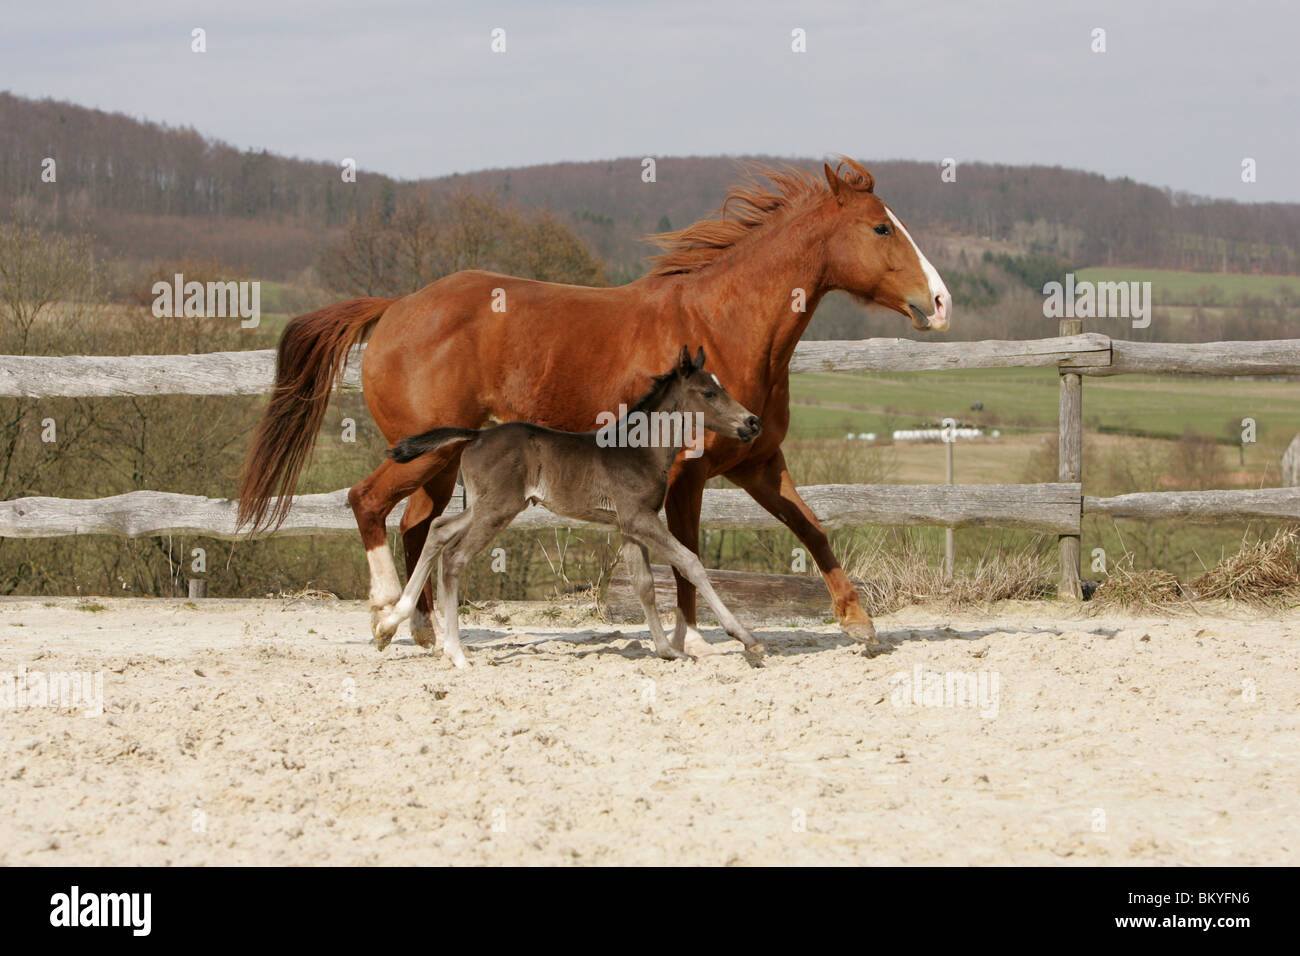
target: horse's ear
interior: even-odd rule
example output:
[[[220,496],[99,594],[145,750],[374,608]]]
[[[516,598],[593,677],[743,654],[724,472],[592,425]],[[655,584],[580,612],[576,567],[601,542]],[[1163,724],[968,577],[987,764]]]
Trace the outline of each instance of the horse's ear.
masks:
[[[837,172],[830,167],[829,163],[824,162],[824,173],[831,192],[838,204],[845,205],[849,198],[849,186],[838,176]]]
[[[698,370],[704,366],[705,360],[705,353],[702,345],[700,346],[693,364],[693,369]]]
[[[858,181],[854,187],[869,193],[874,191],[874,178],[870,172],[860,163],[850,157],[844,156],[841,161],[856,175]]]
[[[683,345],[678,357],[677,371],[682,375],[689,375],[693,368],[688,345]]]

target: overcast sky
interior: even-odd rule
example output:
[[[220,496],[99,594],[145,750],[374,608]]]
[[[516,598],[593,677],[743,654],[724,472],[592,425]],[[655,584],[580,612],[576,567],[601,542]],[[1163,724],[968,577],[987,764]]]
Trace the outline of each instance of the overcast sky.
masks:
[[[36,1],[7,3],[0,21],[0,87],[25,96],[47,96],[198,130],[233,144],[314,159],[356,158],[361,168],[411,178],[494,167],[629,156],[845,153],[863,158],[1041,163],[1086,169],[1211,196],[1253,201],[1300,201],[1300,2],[1054,2],[1050,0],[900,2],[645,0],[641,2],[365,2],[278,3],[273,0],[144,0],[128,3]],[[194,27],[206,29],[207,53],[189,51]],[[1244,157],[1257,161],[1257,183],[1241,183]],[[490,51],[492,29],[505,29],[506,53]],[[806,30],[807,53],[791,52],[793,29]],[[1092,53],[1092,30],[1106,29],[1106,53]]]

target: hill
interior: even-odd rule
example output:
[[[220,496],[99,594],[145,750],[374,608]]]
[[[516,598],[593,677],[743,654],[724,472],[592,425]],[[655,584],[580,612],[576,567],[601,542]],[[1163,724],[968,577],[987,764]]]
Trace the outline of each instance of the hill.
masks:
[[[488,191],[521,207],[550,209],[601,257],[612,282],[640,275],[649,252],[645,234],[683,226],[715,210],[747,160],[819,169],[821,159],[766,157],[656,157],[655,182],[644,182],[642,157],[482,171],[411,182],[361,170],[353,183],[344,182],[336,164],[236,149],[187,127],[174,127],[51,100],[34,100],[0,92],[0,214],[19,202],[34,205],[56,229],[92,231],[102,257],[139,266],[188,260],[213,262],[266,279],[321,282],[309,274],[354,217],[420,200],[436,202],[459,190]],[[1021,337],[1045,331],[1035,318],[1040,275],[1084,267],[1179,270],[1248,276],[1300,274],[1300,204],[1246,204],[1184,195],[1127,180],[1060,168],[969,163],[958,166],[956,183],[941,182],[939,165],[867,158],[879,188],[946,276],[965,315],[985,318],[965,324],[955,335],[1000,334],[998,323]],[[829,299],[811,334],[900,334],[899,322],[862,324],[861,311]],[[57,182],[42,181],[42,164],[48,157],[56,160]],[[1196,327],[1214,336],[1214,315]]]

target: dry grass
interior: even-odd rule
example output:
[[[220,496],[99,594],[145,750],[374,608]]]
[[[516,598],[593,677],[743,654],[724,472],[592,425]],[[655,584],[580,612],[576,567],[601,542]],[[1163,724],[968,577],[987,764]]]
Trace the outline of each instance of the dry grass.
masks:
[[[868,612],[878,615],[890,613],[908,605],[935,602],[951,607],[988,604],[1002,600],[1030,600],[1050,597],[1054,592],[1055,561],[1049,556],[1029,548],[994,552],[981,558],[974,566],[956,573],[952,581],[946,581],[942,567],[932,565],[922,549],[909,545],[902,548],[884,546],[883,542],[877,542],[874,546],[851,555],[844,565],[866,600]]]
[[[1190,583],[1199,598],[1232,600],[1254,605],[1271,606],[1290,604],[1300,601],[1300,532],[1293,527],[1278,530],[1271,540],[1244,544],[1237,554],[1226,557]]]
[[[1133,555],[1129,553],[1111,567],[1104,582],[1098,587],[1092,599],[1092,604],[1098,608],[1117,608],[1132,611],[1164,611],[1186,600],[1176,574],[1158,569],[1134,570],[1133,565]]]

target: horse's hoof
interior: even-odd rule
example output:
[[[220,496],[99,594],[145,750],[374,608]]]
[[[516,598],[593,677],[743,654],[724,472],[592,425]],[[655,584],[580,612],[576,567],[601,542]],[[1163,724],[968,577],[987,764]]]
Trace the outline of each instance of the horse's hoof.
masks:
[[[765,656],[765,648],[763,644],[757,641],[745,648],[744,653],[759,658]]]
[[[874,625],[869,619],[865,621],[846,621],[841,623],[841,629],[844,634],[854,640],[869,646],[880,646]]]

